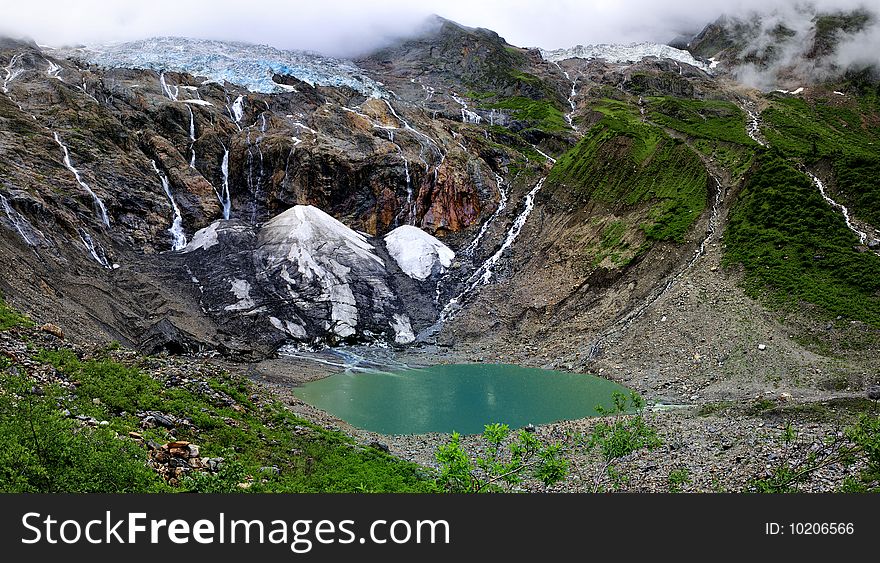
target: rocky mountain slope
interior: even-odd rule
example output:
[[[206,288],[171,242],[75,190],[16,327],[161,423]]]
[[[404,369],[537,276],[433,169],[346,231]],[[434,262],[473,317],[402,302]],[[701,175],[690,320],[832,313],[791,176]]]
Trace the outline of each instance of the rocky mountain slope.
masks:
[[[53,50],[22,41],[0,41],[0,196],[0,261],[7,273],[0,286],[9,301],[41,321],[52,321],[77,339],[117,340],[149,352],[215,351],[239,358],[270,358],[282,345],[318,346],[357,342],[447,350],[469,359],[495,357],[580,370],[594,370],[671,400],[749,394],[770,387],[858,389],[873,382],[878,331],[876,187],[863,181],[877,165],[878,93],[868,74],[803,75],[800,91],[763,93],[736,82],[742,59],[735,47],[751,35],[716,22],[689,43],[688,52],[665,46],[588,46],[552,53],[515,47],[493,32],[435,19],[429,31],[351,63],[253,46],[168,38],[100,48]],[[767,354],[754,353],[771,338],[786,343]],[[839,53],[830,43],[816,57]]]

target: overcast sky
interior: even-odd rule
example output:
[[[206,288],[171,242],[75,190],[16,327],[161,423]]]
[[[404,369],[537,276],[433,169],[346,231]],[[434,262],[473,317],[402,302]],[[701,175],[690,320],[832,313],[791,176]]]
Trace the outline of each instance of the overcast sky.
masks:
[[[740,12],[753,8],[765,9],[773,4],[793,4],[784,0],[444,0],[390,0],[386,1],[312,0],[306,2],[286,0],[78,0],[9,0],[0,15],[0,34],[31,38],[42,44],[63,45],[135,39],[159,35],[176,35],[263,43],[286,49],[307,49],[333,55],[350,56],[373,48],[393,37],[412,33],[426,16],[434,13],[466,25],[491,28],[517,46],[555,48],[601,42],[668,41],[681,32],[694,32],[726,10]],[[860,0],[816,0],[821,5],[847,7],[860,4]]]

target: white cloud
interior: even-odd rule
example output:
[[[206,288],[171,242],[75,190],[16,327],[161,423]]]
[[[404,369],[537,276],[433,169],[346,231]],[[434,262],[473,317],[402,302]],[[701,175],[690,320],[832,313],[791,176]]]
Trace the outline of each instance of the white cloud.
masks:
[[[335,55],[350,55],[373,48],[393,37],[412,33],[427,14],[435,13],[466,25],[491,28],[515,45],[554,48],[599,42],[666,41],[681,32],[694,32],[723,12],[733,9],[739,12],[792,4],[781,0],[740,0],[733,8],[728,0],[673,0],[661,2],[654,0],[393,0],[378,2],[339,0],[300,1],[268,0],[152,0],[148,2],[122,2],[118,0],[83,0],[72,3],[67,0],[27,0],[4,7],[0,24],[0,34],[31,37],[39,42],[56,45],[124,40],[160,35],[176,35],[266,43],[281,48],[308,49]],[[818,5],[848,7],[860,4],[856,0],[817,0]]]

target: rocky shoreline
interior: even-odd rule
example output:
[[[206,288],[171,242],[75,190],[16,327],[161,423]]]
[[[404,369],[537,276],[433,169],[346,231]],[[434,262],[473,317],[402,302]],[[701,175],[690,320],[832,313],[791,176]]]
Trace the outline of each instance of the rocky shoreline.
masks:
[[[762,395],[725,401],[701,401],[675,407],[649,407],[644,414],[646,420],[657,432],[662,444],[654,450],[639,450],[613,463],[619,478],[613,482],[605,471],[605,463],[597,452],[578,447],[578,436],[588,435],[601,418],[590,418],[539,425],[534,430],[543,442],[561,442],[565,447],[571,470],[566,480],[549,489],[536,482],[523,483],[522,490],[532,492],[592,492],[613,490],[635,492],[670,492],[670,474],[685,475],[685,481],[675,486],[682,492],[740,492],[748,490],[750,480],[766,477],[773,468],[784,463],[795,464],[810,452],[820,451],[829,437],[842,435],[842,428],[861,410],[874,407],[859,393],[825,394],[821,397],[794,399],[788,394],[768,392]],[[438,468],[435,456],[437,447],[448,442],[449,434],[384,435],[357,428],[297,398],[292,392],[297,385],[336,373],[341,369],[302,360],[275,360],[249,366],[247,372],[251,380],[278,397],[297,415],[326,428],[344,432],[366,446],[377,446],[400,458],[431,468]],[[818,471],[800,489],[805,492],[833,492],[846,478],[857,475],[859,467],[833,464]],[[480,359],[448,351],[435,353],[417,355],[421,364],[475,361]],[[470,454],[479,455],[481,444],[479,435],[462,436],[462,444]],[[784,443],[782,436],[789,422],[796,431],[796,438],[789,444]],[[414,362],[417,358],[403,353],[403,358]]]

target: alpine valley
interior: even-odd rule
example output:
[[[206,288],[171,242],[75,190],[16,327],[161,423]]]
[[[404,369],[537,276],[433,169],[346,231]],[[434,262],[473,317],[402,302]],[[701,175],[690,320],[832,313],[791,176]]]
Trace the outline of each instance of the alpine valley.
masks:
[[[298,397],[297,387],[333,374],[465,363],[512,365],[600,376],[632,391],[635,410],[527,427],[542,442],[559,443],[569,471],[551,484],[531,477],[507,484],[513,490],[596,491],[870,490],[878,485],[880,463],[865,440],[878,441],[875,402],[880,396],[880,60],[867,44],[880,22],[871,11],[819,12],[804,7],[797,25],[778,14],[720,18],[695,35],[662,44],[582,45],[557,51],[513,46],[495,32],[433,17],[408,37],[351,61],[242,43],[168,37],[105,45],[49,48],[24,39],[0,38],[0,307],[1,451],[24,451],[12,462],[0,455],[0,489],[8,491],[150,490],[423,491],[450,488],[436,478],[447,433],[385,435],[352,425]],[[652,438],[616,457],[580,446],[579,437],[626,430],[616,425],[635,420],[650,426]],[[97,443],[107,455],[98,470],[80,453],[51,462],[38,454],[59,434]],[[43,437],[15,429],[26,401]],[[465,450],[479,453],[484,436],[462,436]],[[121,488],[101,472],[127,471]],[[407,410],[409,402],[391,400],[390,410]],[[783,469],[816,466],[794,477]]]

